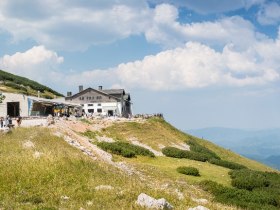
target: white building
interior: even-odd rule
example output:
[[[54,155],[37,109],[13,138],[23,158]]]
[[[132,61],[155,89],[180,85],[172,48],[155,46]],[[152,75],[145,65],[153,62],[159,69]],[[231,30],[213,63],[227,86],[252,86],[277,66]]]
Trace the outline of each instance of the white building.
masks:
[[[132,114],[130,94],[126,93],[124,89],[104,89],[104,91],[100,85],[98,89],[88,88],[83,91],[83,86],[79,86],[79,93],[72,95],[71,91],[67,93],[66,101],[74,103],[81,104],[83,108],[84,113],[93,115],[98,114],[112,116],[114,115],[119,116],[127,117]]]

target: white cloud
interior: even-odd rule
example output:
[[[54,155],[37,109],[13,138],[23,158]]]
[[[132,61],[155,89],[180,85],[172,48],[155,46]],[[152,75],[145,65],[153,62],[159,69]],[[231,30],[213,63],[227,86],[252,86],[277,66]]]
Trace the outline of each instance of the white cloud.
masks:
[[[243,8],[248,9],[254,5],[259,5],[265,2],[265,0],[236,0],[232,1],[224,0],[206,0],[208,1],[202,0],[150,0],[150,2],[157,3],[166,3],[175,5],[181,7],[185,7],[194,11],[201,14],[221,13],[225,12],[232,11]]]
[[[256,86],[261,86],[273,83],[280,80],[280,65],[278,61],[280,54],[280,42],[278,38],[277,40],[268,40],[261,42],[255,44],[245,50],[241,50],[235,47],[234,44],[229,44],[224,47],[222,51],[218,51],[206,45],[196,42],[189,42],[183,46],[170,50],[163,51],[155,55],[147,56],[142,60],[121,64],[114,68],[102,70],[92,70],[80,72],[65,73],[56,71],[59,66],[63,61],[63,58],[58,56],[54,51],[47,50],[44,46],[38,46],[26,51],[26,52],[3,56],[0,60],[0,67],[13,73],[28,77],[44,83],[56,88],[68,90],[81,84],[88,86],[94,87],[98,85],[103,85],[107,87],[124,87],[130,89],[165,90],[180,90],[215,86],[224,87]]]
[[[274,2],[271,3],[263,5],[262,9],[258,12],[257,18],[260,23],[264,25],[269,25],[278,24],[280,21],[280,5],[278,3]]]
[[[260,61],[260,67],[256,63],[256,56],[249,51],[241,52],[235,51],[233,47],[227,45],[221,53],[214,50],[207,46],[197,43],[189,42],[182,48],[166,51],[153,56],[146,57],[144,60],[120,65],[116,71],[117,71],[122,84],[131,87],[138,87],[157,90],[170,90],[194,88],[198,88],[210,86],[235,86],[260,85],[275,81],[279,79],[279,72],[272,68],[268,68],[265,64]]]
[[[225,44],[232,43],[238,47],[242,48],[246,48],[254,43],[259,40],[266,38],[265,36],[256,32],[254,27],[252,23],[246,20],[239,16],[227,17],[218,20],[213,22],[208,21],[188,24],[181,24],[176,21],[176,11],[174,6],[168,5],[160,5],[155,8],[156,18],[153,22],[153,27],[146,29],[146,36],[149,41],[161,44],[167,48],[171,48],[175,46],[183,46],[186,42],[191,41],[195,41],[204,43],[208,45],[223,47]],[[165,18],[161,22],[158,17],[164,17],[164,13],[173,14],[168,16],[168,22]]]
[[[261,39],[255,30],[253,24],[239,16],[222,18],[213,22],[208,21],[183,24],[178,20],[179,12],[177,7],[166,3],[157,5],[152,9],[145,0],[134,1],[122,0],[100,1],[89,2],[83,1],[63,1],[47,0],[38,2],[34,4],[32,0],[2,0],[0,4],[0,30],[9,32],[12,36],[15,42],[31,38],[40,44],[54,50],[67,50],[71,51],[82,50],[86,50],[89,46],[107,43],[111,43],[117,40],[126,38],[132,35],[145,35],[146,39],[150,42],[159,44],[166,49],[170,49],[184,45],[187,41],[196,41],[206,44],[215,45],[221,48],[226,44],[231,42],[238,46],[242,47],[251,45],[257,39]],[[253,4],[258,0],[245,1]]]
[[[270,84],[280,79],[280,64],[278,64],[278,56],[269,57],[269,54],[280,50],[278,40],[271,43],[267,50],[261,50],[266,44],[260,43],[243,51],[237,50],[233,44],[226,45],[221,52],[217,51],[210,47],[196,42],[188,42],[184,47],[180,47],[172,50],[167,50],[155,55],[147,56],[142,60],[121,64],[115,68],[107,70],[100,70],[86,71],[79,75],[75,74],[65,77],[68,83],[77,86],[80,82],[92,87],[92,81],[97,81],[106,86],[110,86],[152,90],[180,90],[196,88],[200,88],[214,86],[226,87],[255,86]]]
[[[107,43],[143,32],[144,28],[148,26],[151,12],[147,3],[143,0],[130,2],[126,0],[98,1],[87,3],[84,1],[63,1],[47,0],[38,2],[34,4],[34,1],[28,0],[2,0],[0,6],[0,28],[11,33],[15,42],[29,38],[33,39],[38,43],[46,46],[51,49],[76,50],[85,50],[91,45]]]
[[[12,55],[4,55],[0,60],[0,68],[4,70],[8,71],[12,73],[27,77],[34,80],[44,82],[49,82],[50,77],[48,76],[52,71],[56,71],[58,65],[62,63],[64,59],[56,54],[57,53],[47,49],[43,46],[36,46],[24,52],[18,52]]]

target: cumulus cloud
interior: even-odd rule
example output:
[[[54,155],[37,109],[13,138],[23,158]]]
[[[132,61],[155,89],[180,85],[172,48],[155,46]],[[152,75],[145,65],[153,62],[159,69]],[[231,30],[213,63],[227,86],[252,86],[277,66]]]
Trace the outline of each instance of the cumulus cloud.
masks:
[[[142,0],[130,2],[126,0],[98,1],[92,1],[89,3],[85,1],[61,1],[49,0],[36,2],[29,0],[2,0],[0,4],[0,29],[10,32],[13,37],[14,41],[18,41],[30,38],[43,45],[56,50],[84,50],[91,45],[107,43],[133,35],[141,33],[149,24],[150,9],[147,3]]]
[[[59,65],[64,61],[63,57],[58,56],[56,52],[47,49],[43,46],[36,46],[24,52],[18,52],[12,55],[4,55],[0,60],[0,68],[9,72],[23,76],[39,81],[47,82],[49,78],[48,76],[52,71],[56,71]]]
[[[270,3],[263,5],[262,9],[258,12],[257,18],[260,23],[264,25],[269,25],[278,24],[280,21],[280,5],[278,3],[274,2]]]
[[[53,51],[48,50],[43,46],[37,46],[25,52],[12,55],[5,55],[0,60],[0,67],[14,73],[40,81],[53,87],[60,87],[60,89],[70,89],[81,84],[88,86],[94,87],[101,84],[107,87],[124,87],[130,89],[165,90],[181,90],[197,88],[202,88],[214,86],[219,87],[231,87],[258,86],[270,84],[280,80],[280,66],[278,59],[280,56],[280,41],[277,39],[259,42],[244,50],[241,50],[233,44],[228,44],[220,51],[203,44],[196,42],[189,42],[183,46],[170,50],[166,50],[154,55],[147,56],[142,60],[120,64],[116,68],[91,70],[80,72],[68,72],[67,74],[56,70],[63,61],[63,58],[59,56]]]
[[[206,0],[208,1],[202,0],[150,0],[150,2],[157,3],[166,3],[175,5],[181,7],[185,7],[194,11],[201,14],[221,13],[225,12],[232,11],[243,8],[248,9],[254,5],[258,5],[263,3],[266,1],[264,0],[237,0],[233,1],[223,0]]]
[[[279,66],[270,66],[265,63],[265,61],[257,60],[257,53],[256,49],[251,49],[243,52],[235,51],[234,46],[226,45],[222,52],[218,52],[208,46],[193,42],[189,42],[182,48],[178,48],[160,53],[154,56],[147,57],[140,61],[119,65],[117,70],[121,83],[130,87],[140,87],[148,89],[161,90],[172,90],[194,88],[198,88],[210,86],[235,86],[260,85],[275,81],[279,79],[279,73],[275,67],[279,68]]]
[[[211,47],[195,42],[189,42],[183,47],[179,47],[172,50],[167,50],[154,55],[147,56],[142,60],[121,64],[114,68],[107,70],[100,70],[86,71],[79,75],[70,75],[65,77],[69,83],[77,85],[82,82],[87,85],[91,86],[91,81],[97,80],[102,84],[107,86],[124,87],[131,89],[164,90],[179,90],[208,87],[212,86],[227,87],[257,86],[269,84],[280,80],[280,66],[278,59],[280,49],[279,40],[266,43],[259,43],[245,50],[241,51],[232,44],[226,45],[221,52],[217,51]],[[276,53],[273,57],[269,55]]]
[[[195,41],[215,45],[221,47],[230,42],[240,46],[249,45],[256,40],[257,36],[254,27],[250,22],[240,17],[227,17],[211,22],[207,21],[203,22],[196,22],[189,24],[183,24],[178,20],[179,14],[178,8],[169,2],[155,5],[155,7],[150,7],[146,0],[132,1],[125,0],[93,1],[90,2],[74,0],[69,3],[69,1],[59,1],[51,0],[39,1],[35,3],[31,0],[2,0],[0,4],[0,30],[9,32],[12,36],[15,42],[31,38],[40,44],[54,50],[67,50],[72,51],[81,50],[85,50],[90,46],[113,42],[134,35],[145,35],[148,42],[160,44],[165,49],[170,49],[182,46],[189,41]],[[259,0],[242,1],[242,5],[256,4]],[[190,5],[196,5],[195,1],[190,1]],[[229,6],[232,2],[226,1]]]

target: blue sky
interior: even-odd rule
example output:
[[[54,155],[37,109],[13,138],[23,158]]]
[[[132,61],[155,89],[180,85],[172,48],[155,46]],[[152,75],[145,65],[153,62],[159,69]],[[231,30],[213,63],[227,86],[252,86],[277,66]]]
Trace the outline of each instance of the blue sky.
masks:
[[[77,92],[79,84],[85,87],[95,87],[102,85],[106,88],[124,88],[132,94],[134,113],[149,113],[162,112],[167,120],[180,129],[186,129],[219,126],[225,127],[253,129],[279,127],[280,123],[279,113],[280,101],[280,37],[279,33],[280,13],[280,1],[252,0],[100,0],[93,1],[85,0],[46,0],[42,1],[30,0],[0,0],[0,68],[9,72],[28,77],[47,85],[65,94],[68,91]]]

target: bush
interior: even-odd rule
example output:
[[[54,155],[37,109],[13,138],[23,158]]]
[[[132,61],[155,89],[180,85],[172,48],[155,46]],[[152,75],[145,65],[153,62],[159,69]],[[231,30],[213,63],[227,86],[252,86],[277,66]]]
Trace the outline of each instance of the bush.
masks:
[[[120,146],[129,150],[132,150],[136,155],[147,156],[151,157],[155,157],[154,153],[147,149],[143,147],[135,145],[125,142],[116,142],[116,144],[118,144]]]
[[[120,146],[120,145],[113,143],[105,142],[101,142],[96,145],[98,146],[102,149],[106,151],[108,151],[114,154],[120,155],[124,157],[128,157],[129,158],[134,157],[137,155],[131,150],[129,150]]]
[[[224,160],[220,160],[216,159],[212,158],[214,159],[210,159],[209,161],[212,165],[213,164],[227,168],[235,170],[236,169],[243,169],[247,168],[246,166],[236,163]]]
[[[222,203],[226,204],[240,206],[238,207],[255,210],[256,209],[277,209],[280,207],[279,200],[279,195],[271,194],[270,192],[262,191],[249,191],[242,189],[238,189],[234,188],[226,187],[215,182],[206,180],[207,181],[202,181],[200,184],[204,190],[211,192],[215,197],[215,200]]]
[[[199,171],[197,168],[191,167],[187,167],[181,166],[183,167],[179,167],[175,170],[177,170],[177,172],[188,175],[196,176],[200,176]]]
[[[131,144],[124,142],[115,142],[111,143],[107,142],[101,142],[96,145],[98,146],[103,149],[103,150],[112,152],[114,154],[121,155],[124,157],[130,157],[128,158],[134,157],[137,155],[147,156],[151,157],[155,157],[154,153],[153,153],[147,149],[142,147]]]
[[[247,169],[243,169],[245,170],[238,170],[232,171],[229,173],[232,179],[232,186],[236,187],[240,189],[244,189],[252,191],[253,190],[257,190],[259,187],[262,191],[263,190],[267,187],[270,191],[274,188],[278,193],[280,196],[280,189],[279,191],[280,185],[280,175],[276,173],[266,172],[255,171]]]
[[[209,149],[201,145],[194,140],[192,139],[188,141],[185,142],[190,146],[190,150],[194,152],[196,152],[202,154],[209,159],[213,159],[211,158],[217,159],[221,159],[218,155]]]
[[[168,157],[181,158],[183,158],[195,160],[203,162],[207,161],[207,156],[206,158],[204,154],[202,154],[190,151],[184,150],[179,149],[174,147],[166,147],[162,149],[162,153]]]

